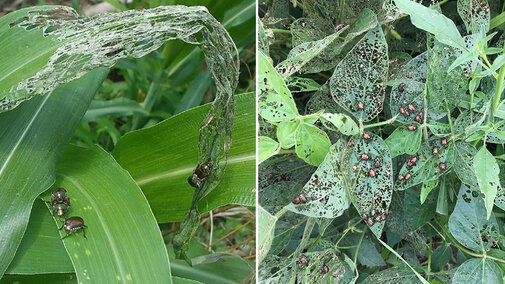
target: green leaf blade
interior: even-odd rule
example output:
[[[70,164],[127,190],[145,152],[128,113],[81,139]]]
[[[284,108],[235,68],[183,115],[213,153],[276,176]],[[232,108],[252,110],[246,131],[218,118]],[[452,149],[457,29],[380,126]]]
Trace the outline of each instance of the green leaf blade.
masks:
[[[496,161],[493,155],[489,152],[484,145],[476,154],[473,160],[473,168],[478,181],[479,188],[484,195],[485,205],[487,212],[487,219],[491,215],[494,204],[495,198],[500,187],[501,187],[500,183],[499,174],[500,170]]]

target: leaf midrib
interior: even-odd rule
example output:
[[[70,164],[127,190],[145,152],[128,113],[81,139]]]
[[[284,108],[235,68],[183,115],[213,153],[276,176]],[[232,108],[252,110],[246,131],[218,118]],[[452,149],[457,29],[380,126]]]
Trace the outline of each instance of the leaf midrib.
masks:
[[[194,166],[190,166],[192,167],[188,167],[172,169],[166,171],[162,171],[155,174],[143,177],[138,177],[135,179],[137,183],[140,187],[152,182],[170,177],[181,175],[188,175],[194,171]],[[241,155],[227,160],[227,164],[235,164],[253,160],[257,159],[255,153],[253,154]],[[225,164],[224,160],[221,164]]]

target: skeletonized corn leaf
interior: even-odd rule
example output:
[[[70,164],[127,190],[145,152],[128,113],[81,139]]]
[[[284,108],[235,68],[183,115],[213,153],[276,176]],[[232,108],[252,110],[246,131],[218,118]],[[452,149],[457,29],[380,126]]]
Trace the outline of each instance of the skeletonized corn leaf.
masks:
[[[385,86],[387,78],[388,62],[387,45],[384,34],[380,26],[378,25],[367,33],[363,37],[337,66],[330,80],[330,89],[334,100],[345,109],[350,112],[358,119],[364,121],[369,121],[376,117],[383,109],[383,103],[385,96]],[[361,109],[360,104],[363,104]]]
[[[477,252],[487,251],[491,247],[494,242],[498,241],[500,234],[499,228],[495,217],[493,213],[487,218],[483,197],[478,188],[472,188],[462,184],[458,196],[456,206],[449,220],[449,228],[452,235],[465,247]]]
[[[301,203],[297,205],[291,204],[286,207],[288,210],[311,217],[317,217],[332,218],[340,216],[350,205],[350,200],[345,186],[344,173],[346,169],[346,163],[344,159],[346,143],[340,140],[331,146],[329,151],[324,160],[319,166],[301,192],[307,199],[307,203]]]

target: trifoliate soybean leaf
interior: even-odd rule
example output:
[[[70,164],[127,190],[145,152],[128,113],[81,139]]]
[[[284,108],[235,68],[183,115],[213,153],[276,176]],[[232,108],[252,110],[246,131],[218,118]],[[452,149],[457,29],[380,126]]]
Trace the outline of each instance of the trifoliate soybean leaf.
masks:
[[[463,21],[469,34],[476,34],[482,31],[484,35],[489,31],[490,19],[490,8],[488,2],[485,0],[457,0],[457,10]]]
[[[347,170],[347,175],[349,176],[348,189],[351,199],[360,216],[368,215],[368,225],[377,238],[381,237],[382,232],[387,216],[393,190],[392,164],[391,155],[388,146],[380,137],[373,134],[365,134],[371,137],[365,140],[361,135],[352,137],[348,143],[347,158],[345,159],[348,163]]]
[[[353,119],[348,116],[344,114],[323,113],[321,119],[321,120],[325,127],[331,130],[336,131],[340,131],[342,134],[350,136],[351,135],[355,135],[359,133],[359,129],[357,124],[353,120]]]
[[[503,275],[500,268],[494,261],[484,258],[473,258],[466,261],[461,265],[457,269],[452,280],[452,284],[469,283],[492,284],[503,284]]]
[[[477,152],[477,150],[472,145],[457,141],[454,146],[455,160],[454,167],[454,171],[460,180],[471,187],[478,187],[478,182],[473,168],[474,162],[474,158]]]
[[[296,152],[299,157],[311,165],[318,166],[324,159],[329,150],[331,143],[327,134],[315,126],[309,124],[303,123],[297,128],[295,136],[296,148]]]
[[[326,218],[334,218],[339,216],[350,206],[350,200],[345,186],[344,173],[346,170],[346,162],[344,159],[346,144],[340,140],[331,146],[329,151],[324,160],[319,166],[310,179],[305,185],[301,192],[308,201],[297,204],[289,204],[286,208],[291,211],[311,217]]]
[[[407,221],[409,227],[413,232],[431,220],[434,215],[435,215],[436,199],[434,195],[430,195],[427,201],[421,204],[420,199],[420,194],[418,188],[410,188],[405,191],[404,202],[404,214]]]
[[[424,98],[425,84],[427,76],[427,53],[425,52],[410,60],[400,71],[391,90],[390,106],[391,112],[393,116],[398,114],[397,121],[407,123],[419,122],[423,120],[424,115]]]
[[[294,120],[292,121],[281,121],[277,127],[277,138],[281,147],[284,149],[288,149],[294,146],[295,144],[295,134],[297,129],[300,124],[300,120]]]
[[[276,154],[279,149],[279,143],[269,137],[261,136],[259,137],[258,138],[258,164],[259,164],[266,160],[270,157]]]
[[[415,125],[416,129],[413,131],[409,131],[406,126],[401,126],[395,129],[393,133],[384,141],[389,147],[391,154],[393,158],[402,154],[414,155],[420,147],[422,135],[422,128],[417,124]]]
[[[258,234],[259,238],[258,241],[259,245],[258,252],[258,262],[260,262],[264,259],[268,252],[270,248],[272,241],[274,237],[275,223],[276,225],[277,218],[269,213],[260,206],[258,206]]]
[[[441,139],[435,138],[431,138],[431,139],[422,143],[420,148],[416,155],[401,162],[402,162],[402,166],[398,174],[395,178],[395,188],[398,190],[403,190],[409,188],[427,181],[438,179],[442,175],[448,172],[452,167],[454,163],[454,152],[451,145],[442,145]],[[413,158],[416,162],[411,162]]]
[[[385,96],[385,86],[387,79],[388,60],[387,45],[384,34],[380,26],[378,25],[368,32],[363,37],[337,66],[330,80],[330,89],[334,100],[358,119],[364,121],[368,121],[376,117],[383,110],[383,103]]]
[[[476,154],[473,160],[473,169],[477,178],[478,184],[481,191],[484,195],[485,206],[487,210],[487,218],[489,218],[492,212],[493,207],[495,198],[498,190],[501,186],[500,183],[499,174],[500,170],[496,161],[494,157],[487,149],[485,144]]]
[[[468,88],[468,80],[464,71],[467,69],[468,62],[460,66],[449,72],[447,72],[449,66],[457,59],[461,52],[455,48],[444,44],[433,37],[429,35],[428,40],[428,45],[430,48],[428,51],[428,66],[427,89],[429,98],[430,108],[439,113],[445,113],[447,108],[451,110],[458,105],[460,100],[465,96]]]
[[[283,79],[277,72],[268,59],[266,55],[259,51],[258,56],[258,69],[260,70],[258,84],[259,91],[258,106],[258,112],[264,119],[275,122],[294,119],[293,118],[299,114],[292,96]]]
[[[288,77],[286,81],[287,86],[291,92],[291,93],[308,92],[313,92],[319,90],[321,86],[315,81],[313,79],[300,77]]]
[[[432,8],[429,8],[410,0],[394,0],[398,8],[404,13],[408,14],[413,25],[421,29],[431,33],[442,43],[464,50],[465,46],[463,39],[460,34],[453,21],[452,21],[440,12]]]
[[[493,242],[497,242],[500,236],[499,228],[495,217],[493,213],[487,218],[486,210],[484,204],[483,196],[478,188],[470,187],[466,185],[462,184],[460,188],[456,205],[454,210],[449,219],[449,228],[451,233],[461,245],[476,252],[483,252],[488,250],[493,244]]]

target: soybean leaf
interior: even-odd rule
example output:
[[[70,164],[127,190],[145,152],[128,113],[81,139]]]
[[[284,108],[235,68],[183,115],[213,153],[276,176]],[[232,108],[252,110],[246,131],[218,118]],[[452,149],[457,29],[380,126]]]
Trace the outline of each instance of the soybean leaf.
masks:
[[[494,261],[484,258],[473,258],[466,261],[458,267],[451,282],[455,284],[458,283],[470,283],[493,284],[499,284],[503,283],[503,276],[502,272],[500,268]]]
[[[374,219],[373,225],[369,227],[376,237],[380,239],[384,225],[384,221],[378,221],[374,218],[383,214],[387,216],[393,190],[392,165],[391,155],[387,145],[378,135],[370,134],[371,138],[366,140],[360,136],[355,136],[350,139],[348,143],[347,157],[344,160],[348,161],[347,174],[349,176],[348,191],[353,204],[360,216],[367,214]],[[375,217],[371,213],[372,209],[376,212]],[[367,159],[363,159],[363,154],[367,155]]]
[[[259,90],[258,107],[258,112],[264,119],[275,122],[294,119],[298,114],[297,108],[289,90],[286,85],[283,79],[269,61],[265,54],[259,51],[258,56],[259,81],[258,86]]]
[[[464,246],[474,251],[481,252],[487,251],[500,237],[499,228],[493,212],[488,219],[487,216],[482,196],[478,188],[473,188],[462,184],[458,196],[456,206],[449,219],[449,228],[452,235]]]
[[[391,91],[390,106],[392,116],[398,114],[397,121],[411,124],[415,122],[415,117],[419,117],[422,119],[425,114],[423,112],[424,109],[425,85],[427,77],[427,52],[424,52],[409,61],[399,72]],[[401,113],[399,108],[402,108],[407,112]],[[414,112],[408,108],[411,104],[414,110]]]
[[[299,278],[304,280],[304,283],[345,283],[344,279],[348,279],[354,276],[349,265],[346,261],[345,256],[339,253],[334,249],[329,249],[327,250],[307,253],[303,255],[310,261],[300,272],[299,270],[297,274]],[[328,269],[328,273],[320,273],[325,265]]]
[[[414,271],[406,265],[400,264],[387,269],[373,273],[362,282],[360,282],[364,284],[385,283],[395,284],[406,283],[411,284],[424,283],[420,281]]]
[[[402,154],[407,154],[412,155],[416,153],[419,148],[421,143],[422,133],[422,128],[418,126],[416,128],[414,131],[409,131],[406,126],[401,126],[396,128],[392,134],[384,141],[389,147],[391,154],[393,158]]]
[[[420,201],[422,205],[426,200],[427,197],[431,191],[437,187],[438,183],[438,178],[437,180],[425,181],[422,185],[420,197]],[[432,196],[433,198],[433,195]]]
[[[296,149],[295,149],[298,156],[299,157],[311,165],[318,166],[324,159],[329,150],[331,143],[327,134],[323,131],[315,126],[305,123],[303,123],[297,128],[295,136]]]
[[[258,19],[257,21],[258,33],[258,50],[259,50],[264,53],[264,54],[269,55],[269,44],[262,21]]]
[[[296,270],[296,263],[294,259],[290,257],[281,257],[274,255],[268,255],[259,263],[258,276],[258,283],[287,283],[290,281],[291,277]]]
[[[0,148],[4,150],[0,154],[1,165],[0,170],[0,215],[5,217],[0,223],[0,256],[0,275],[3,275],[14,256],[27,226],[32,205],[36,197],[54,183],[54,170],[57,161],[71,137],[91,100],[107,74],[107,70],[100,69],[89,73],[79,80],[63,85],[47,96],[35,98],[17,109],[0,115]]]
[[[376,27],[367,32],[363,38],[353,47],[346,56],[337,66],[330,80],[330,88],[333,98],[338,104],[351,113],[358,119],[362,121],[368,121],[373,119],[382,111],[385,94],[385,86],[387,79],[388,62],[387,45],[384,34],[380,26],[378,24]],[[363,108],[358,107],[361,102]]]
[[[356,233],[350,234],[350,233],[342,240],[342,244],[353,248],[347,250],[349,256],[353,257],[356,252],[357,254],[357,258],[360,263],[369,267],[378,266],[382,266],[386,264],[377,249],[377,248],[370,238],[365,238],[361,239],[361,234],[360,233]],[[359,250],[356,251],[355,247],[360,241],[361,240],[361,244]]]
[[[277,127],[277,138],[281,147],[284,149],[288,149],[294,146],[295,144],[295,134],[297,129],[300,124],[300,120],[295,120],[291,121],[281,121]],[[260,154],[262,153],[260,150]],[[267,150],[269,149],[264,149]],[[277,151],[276,149],[275,152]]]
[[[128,133],[120,139],[113,152],[114,157],[122,167],[128,171],[139,185],[149,202],[154,214],[160,223],[180,221],[190,206],[194,190],[187,182],[187,178],[191,175],[198,160],[197,144],[199,137],[198,129],[212,105],[206,104],[175,115],[152,127]],[[203,213],[228,204],[240,204],[250,206],[255,205],[254,183],[256,154],[255,146],[256,136],[254,127],[255,104],[255,93],[236,95],[236,113],[233,124],[232,145],[230,149],[226,170],[217,188],[208,194],[204,199],[199,202],[199,210]]]
[[[441,143],[440,139],[432,138],[431,139],[422,143],[418,152],[415,156],[418,160],[410,166],[408,162],[411,158],[404,161],[398,175],[401,175],[401,179],[396,178],[395,188],[399,190],[403,190],[422,183],[426,181],[435,180],[450,170],[454,163],[454,152],[449,144],[444,146]],[[406,180],[407,175],[411,175]],[[437,154],[433,154],[435,150]]]
[[[93,283],[95,278],[105,282],[128,281],[144,283],[162,282],[171,283],[171,277],[169,261],[164,242],[159,227],[146,199],[138,186],[127,171],[120,167],[112,156],[97,146],[87,149],[74,146],[69,146],[58,163],[57,168],[57,180],[54,187],[62,187],[67,190],[72,202],[70,214],[76,216],[82,217],[87,226],[86,231],[87,240],[83,237],[82,232],[78,232],[64,239],[64,245],[71,259],[79,282],[86,283]],[[55,218],[54,231],[61,225],[61,220]],[[50,190],[43,195],[44,200],[50,200]],[[63,229],[60,233],[61,237],[67,234]]]
[[[258,206],[258,234],[259,238],[258,241],[259,245],[258,250],[258,262],[262,262],[265,257],[270,249],[271,244],[274,237],[274,233],[277,217],[273,216],[260,206]]]
[[[268,137],[264,136],[260,136],[259,138],[258,136],[258,149],[259,153],[258,158],[258,163],[261,163],[277,153],[279,149],[280,146],[278,142]]]
[[[462,19],[465,24],[468,33],[476,34],[477,33],[483,32],[483,35],[489,31],[490,19],[490,10],[489,5],[486,0],[457,0],[457,8],[458,12]]]
[[[485,206],[487,211],[487,218],[489,218],[492,212],[493,207],[495,198],[499,188],[501,187],[500,183],[499,174],[500,170],[496,161],[494,157],[487,149],[484,145],[476,154],[473,160],[473,168],[478,181],[479,188],[484,195]]]
[[[435,250],[432,255],[431,269],[436,272],[441,271],[450,260],[452,256],[452,250],[450,245],[444,243]]]
[[[286,81],[287,86],[291,92],[291,93],[304,92],[309,92],[316,91],[320,89],[320,85],[315,81],[313,79],[300,77],[288,77]]]
[[[476,155],[477,151],[472,145],[457,141],[455,144],[454,149],[455,156],[454,171],[457,175],[460,180],[471,187],[478,187],[478,182],[473,168],[475,155]]]
[[[398,8],[404,13],[409,15],[413,25],[421,29],[434,34],[438,41],[462,50],[466,49],[463,39],[458,31],[454,22],[435,9],[429,8],[410,0],[394,0]]]
[[[355,135],[359,133],[359,129],[357,124],[348,116],[344,114],[323,113],[321,120],[325,127],[331,130],[335,131],[339,131],[345,135]]]
[[[334,218],[340,216],[350,206],[350,200],[346,188],[344,177],[344,173],[346,169],[346,162],[344,159],[346,144],[340,140],[331,146],[329,151],[324,160],[317,169],[303,188],[301,193],[306,197],[307,202],[298,204],[289,204],[286,208],[291,211],[310,217],[325,218]]]

